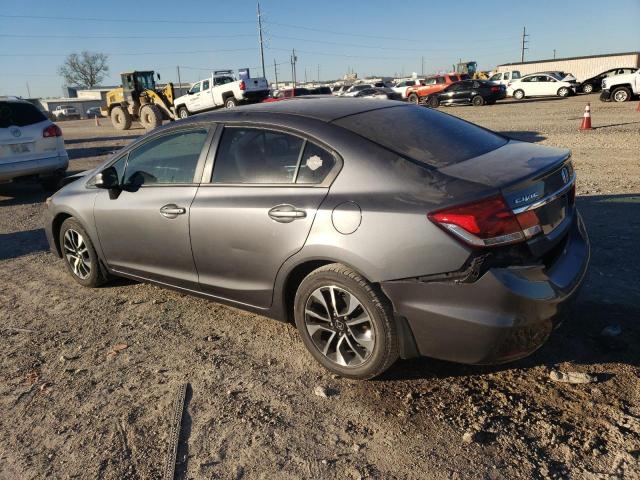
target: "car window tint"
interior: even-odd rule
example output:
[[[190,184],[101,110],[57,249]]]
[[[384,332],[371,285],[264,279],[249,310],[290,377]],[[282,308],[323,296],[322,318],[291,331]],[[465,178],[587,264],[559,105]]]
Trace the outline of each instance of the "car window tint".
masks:
[[[336,162],[335,157],[330,153],[324,149],[313,143],[308,141],[306,144],[300,163],[296,183],[301,184],[318,184],[322,182],[333,168]]]
[[[127,155],[126,155],[121,158],[112,164],[110,165],[116,170],[117,174],[118,180],[121,183],[123,183],[125,168],[126,167]]]
[[[520,79],[521,77],[521,75],[519,71],[513,71],[512,74],[512,79]]]
[[[497,81],[501,79],[501,73],[499,73],[492,75],[490,78],[491,81]]]
[[[509,80],[510,78],[510,74],[509,72],[505,72],[503,78],[505,80]]]
[[[435,110],[414,106],[399,106],[373,110],[349,116],[333,122],[399,154],[432,167],[438,168],[457,163],[488,152],[500,147],[508,142],[505,138],[475,125]]]
[[[190,92],[190,93],[194,94],[200,92],[201,83],[197,83],[191,87]]]
[[[45,115],[33,105],[29,103],[17,102],[0,102],[0,128],[5,128],[12,126],[22,127],[41,122],[46,120]]]
[[[125,173],[125,184],[135,184],[139,185],[160,184],[192,183],[200,154],[208,133],[207,129],[199,129],[187,131],[181,131],[159,137],[144,144],[130,152]]]
[[[292,183],[303,142],[301,138],[280,132],[258,129],[229,127],[224,130],[215,160],[212,183],[256,183],[261,184],[284,183]]]
[[[204,80],[202,84],[202,90],[205,91],[209,89],[210,85],[210,84],[209,80]]]
[[[446,81],[444,77],[437,77],[436,79],[436,83],[438,84],[442,84],[447,82]]]

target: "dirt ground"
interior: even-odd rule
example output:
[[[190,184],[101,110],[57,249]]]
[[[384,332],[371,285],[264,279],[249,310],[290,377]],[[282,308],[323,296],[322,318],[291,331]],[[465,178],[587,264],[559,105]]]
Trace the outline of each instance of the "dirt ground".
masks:
[[[266,479],[348,479],[352,478],[415,479],[506,479],[551,478],[596,479],[640,478],[640,172],[640,115],[634,103],[604,105],[594,96],[505,103],[484,107],[452,107],[443,110],[523,140],[571,148],[578,177],[578,204],[588,226],[592,245],[592,267],[573,315],[536,354],[522,361],[497,367],[462,366],[425,358],[398,362],[383,378],[366,382],[349,381],[328,374],[309,357],[292,326],[152,286],[122,280],[92,291],[73,283],[61,262],[48,252],[41,219],[45,194],[34,184],[0,185],[0,479],[154,479],[162,476],[173,416],[172,407],[180,383],[189,382],[179,446],[177,478]],[[101,128],[89,121],[62,122],[72,172],[93,166],[143,131],[116,132],[103,119]],[[598,380],[587,384],[557,383],[548,377],[551,370],[590,373]],[[586,101],[591,99],[594,130],[581,133],[578,128]],[[327,399],[313,394],[318,385],[328,390]],[[615,337],[601,334],[605,328],[622,330]]]

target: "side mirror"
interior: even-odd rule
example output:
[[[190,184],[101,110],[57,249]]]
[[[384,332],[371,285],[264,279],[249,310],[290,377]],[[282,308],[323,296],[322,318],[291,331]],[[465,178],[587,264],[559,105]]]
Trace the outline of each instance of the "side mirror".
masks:
[[[108,189],[116,189],[120,187],[120,184],[117,171],[112,165],[96,175],[95,180],[95,185],[97,188]]]
[[[161,78],[160,73],[155,74],[157,75],[157,79],[160,80],[161,80]]]

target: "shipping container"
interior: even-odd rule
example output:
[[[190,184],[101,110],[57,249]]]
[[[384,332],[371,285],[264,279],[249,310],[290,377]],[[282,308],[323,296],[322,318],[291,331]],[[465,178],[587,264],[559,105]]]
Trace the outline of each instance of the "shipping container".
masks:
[[[519,70],[522,75],[546,71],[560,71],[573,74],[579,82],[583,81],[610,69],[617,68],[640,68],[640,52],[629,52],[625,53],[619,53],[587,56],[562,58],[503,64],[497,66],[495,72],[503,72],[513,70]]]

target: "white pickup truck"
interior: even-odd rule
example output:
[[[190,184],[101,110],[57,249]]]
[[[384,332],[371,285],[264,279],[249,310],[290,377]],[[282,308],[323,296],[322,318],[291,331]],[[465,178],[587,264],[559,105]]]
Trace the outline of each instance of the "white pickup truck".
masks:
[[[177,98],[174,102],[176,115],[180,118],[185,118],[190,115],[220,107],[232,108],[241,103],[259,102],[268,97],[269,89],[266,79],[262,77],[256,78],[250,78],[247,70],[238,80],[229,69],[222,71],[216,71],[208,78],[196,82],[190,89],[187,94]]]
[[[624,102],[630,100],[635,96],[640,95],[640,68],[633,73],[618,75],[611,77],[607,77],[602,80],[602,92],[600,98],[603,101],[607,101]]]

